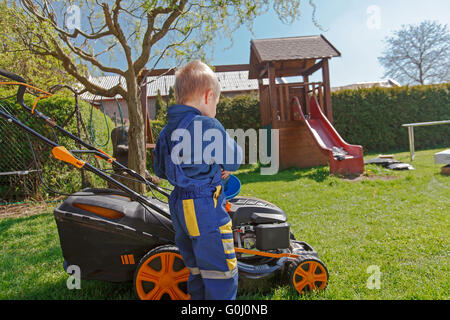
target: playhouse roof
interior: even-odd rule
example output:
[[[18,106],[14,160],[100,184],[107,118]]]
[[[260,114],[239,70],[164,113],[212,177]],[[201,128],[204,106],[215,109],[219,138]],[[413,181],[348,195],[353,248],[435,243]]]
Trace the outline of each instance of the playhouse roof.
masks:
[[[260,62],[288,60],[326,58],[340,56],[340,52],[322,35],[316,36],[290,37],[286,38],[256,39],[251,41],[260,58]]]
[[[251,41],[250,70],[250,78],[257,78],[257,71],[268,62],[274,62],[305,61],[307,60],[314,61],[321,58],[328,58],[341,56],[341,53],[322,35],[318,35],[314,36],[289,37],[283,38],[261,39],[255,39]]]

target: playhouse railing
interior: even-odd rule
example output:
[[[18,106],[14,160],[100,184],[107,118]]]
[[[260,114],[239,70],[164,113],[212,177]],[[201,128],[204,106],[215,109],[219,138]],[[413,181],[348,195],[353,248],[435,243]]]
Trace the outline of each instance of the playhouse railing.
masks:
[[[323,112],[326,113],[324,109],[325,103],[325,96],[324,92],[325,90],[323,82],[294,82],[292,83],[276,83],[276,97],[277,118],[275,121],[285,122],[292,121],[291,116],[290,104],[293,97],[298,97],[300,104],[305,115],[310,115],[310,100],[311,96],[315,96]],[[271,109],[270,96],[270,90],[268,85],[264,85],[260,87],[261,115],[261,124],[266,125],[272,123],[272,118],[273,114]]]
[[[315,95],[321,106],[323,106],[324,100],[324,86],[322,82],[297,82],[299,83],[294,83],[278,84],[277,86],[279,101],[279,120],[284,121],[293,120],[290,117],[290,102],[293,97],[299,97],[299,100],[305,114],[310,114],[310,96]]]

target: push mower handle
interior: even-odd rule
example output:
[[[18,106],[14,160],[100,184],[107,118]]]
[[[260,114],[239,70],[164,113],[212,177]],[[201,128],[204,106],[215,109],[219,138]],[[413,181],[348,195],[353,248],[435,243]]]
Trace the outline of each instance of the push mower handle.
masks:
[[[1,69],[0,70],[0,75],[4,77],[8,78],[14,81],[22,83],[26,83],[25,79],[20,76],[5,70]],[[26,88],[27,87],[20,85],[17,94],[17,102],[22,106],[24,106],[24,100],[23,100]]]

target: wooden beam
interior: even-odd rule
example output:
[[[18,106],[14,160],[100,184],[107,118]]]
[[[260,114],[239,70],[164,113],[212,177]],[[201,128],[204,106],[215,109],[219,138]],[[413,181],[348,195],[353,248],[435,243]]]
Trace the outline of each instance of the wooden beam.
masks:
[[[177,69],[173,68],[171,69],[155,69],[151,70],[147,76],[155,76],[170,75],[174,75],[176,70]]]
[[[267,65],[263,67],[258,76],[258,79],[262,79],[264,76],[268,71]]]
[[[329,65],[328,58],[324,58],[322,61],[323,66],[322,69],[323,86],[324,90],[324,106],[325,114],[332,125],[333,124],[332,107],[331,93],[331,89],[329,73]]]
[[[214,66],[212,67],[215,72],[228,72],[245,71],[249,71],[250,65],[248,64],[237,64],[233,65],[220,65]],[[149,72],[148,76],[174,75],[176,71],[175,67],[170,69],[154,69]]]
[[[216,72],[228,72],[245,71],[249,71],[250,67],[250,65],[248,64],[238,64],[234,65],[221,65],[213,66],[213,68],[215,71]]]
[[[251,44],[250,55],[249,74],[249,79],[258,79],[258,72],[262,65],[258,57],[258,54],[254,48],[253,43]]]
[[[273,64],[272,63],[268,63],[268,70],[269,84],[270,100],[272,127],[274,129],[278,128],[278,113],[277,96],[275,77],[275,68]]]
[[[301,71],[300,75],[304,76],[308,76],[312,74],[322,68],[324,59],[323,61],[322,59],[321,61],[312,66],[312,67],[305,69]]]
[[[281,68],[278,70],[280,74],[287,73],[291,74],[295,73],[301,75],[310,75],[318,70],[322,67],[323,61],[327,61],[329,59],[324,59],[311,67],[307,68],[302,68],[295,70],[297,68],[292,68],[290,67],[286,69],[285,68]],[[215,72],[226,72],[249,71],[250,69],[250,64],[236,64],[234,65],[222,65],[212,66]],[[149,76],[174,75],[176,71],[175,67],[170,69],[154,69],[149,72],[148,75]],[[267,72],[267,65],[260,71],[260,78]]]

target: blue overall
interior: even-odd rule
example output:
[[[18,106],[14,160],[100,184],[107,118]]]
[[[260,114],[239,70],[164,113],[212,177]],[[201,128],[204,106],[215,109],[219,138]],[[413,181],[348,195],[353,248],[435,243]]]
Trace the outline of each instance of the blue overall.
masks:
[[[171,152],[176,142],[172,142],[164,129],[159,136],[156,149],[158,158],[163,164],[165,178],[175,187],[169,198],[169,206],[175,231],[175,242],[179,249],[185,264],[190,271],[188,283],[188,290],[192,300],[208,299],[215,300],[230,300],[235,299],[237,290],[238,278],[237,262],[233,242],[233,236],[231,226],[231,220],[225,209],[225,199],[221,177],[221,171],[217,170],[213,177],[207,177],[203,179],[192,179],[184,174],[182,166],[171,159]],[[186,129],[199,114],[188,113],[177,125],[177,129]]]

